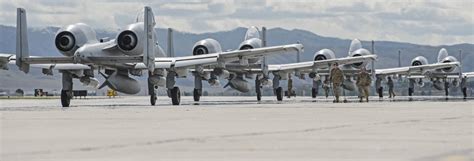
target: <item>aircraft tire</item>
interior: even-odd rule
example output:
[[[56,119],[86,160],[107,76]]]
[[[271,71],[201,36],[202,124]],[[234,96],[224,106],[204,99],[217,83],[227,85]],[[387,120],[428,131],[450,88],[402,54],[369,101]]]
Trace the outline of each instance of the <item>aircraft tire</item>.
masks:
[[[70,91],[65,90],[61,90],[61,101],[62,107],[69,107],[71,98],[68,96],[68,92]]]
[[[283,97],[283,92],[282,87],[278,87],[276,90],[277,101],[282,101]]]
[[[179,87],[175,87],[171,89],[171,93],[172,103],[174,105],[178,105],[180,104],[181,94],[180,96],[180,91]]]

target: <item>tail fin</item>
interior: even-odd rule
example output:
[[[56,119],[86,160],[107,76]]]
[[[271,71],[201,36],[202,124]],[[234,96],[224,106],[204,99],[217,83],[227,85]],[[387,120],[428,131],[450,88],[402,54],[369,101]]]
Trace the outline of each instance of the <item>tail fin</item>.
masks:
[[[460,62],[459,67],[459,78],[462,78],[463,74],[463,57],[462,50],[459,50],[459,64]]]
[[[362,48],[362,44],[361,43],[358,39],[354,39],[353,41],[352,39],[350,46],[348,54],[351,55],[351,53],[361,48]]]
[[[263,56],[262,61],[263,61],[262,64],[262,70],[264,74],[265,77],[268,77],[268,66],[266,60],[266,56]],[[267,42],[266,37],[267,37],[266,33],[267,31],[266,27],[262,27],[262,47],[266,47],[267,46]]]
[[[169,55],[169,57],[174,57],[174,51],[173,36],[173,30],[172,28],[168,28],[168,40],[167,45],[168,43],[167,51]]]
[[[29,56],[29,52],[27,34],[27,28],[26,13],[25,9],[21,8],[17,8],[17,20],[16,47],[16,64],[22,72],[29,73],[29,69],[30,65],[25,62],[24,62],[23,58],[28,58]]]
[[[446,49],[444,48],[440,49],[440,50],[438,54],[438,59],[437,57],[438,62],[440,62],[445,58],[449,56],[449,55]]]
[[[152,10],[149,6],[145,6],[144,11],[144,23],[145,39],[144,52],[145,50],[143,57],[143,61],[145,65],[151,73],[153,73],[155,68],[155,62],[154,64],[155,54],[156,40],[154,28],[155,24],[154,15]]]

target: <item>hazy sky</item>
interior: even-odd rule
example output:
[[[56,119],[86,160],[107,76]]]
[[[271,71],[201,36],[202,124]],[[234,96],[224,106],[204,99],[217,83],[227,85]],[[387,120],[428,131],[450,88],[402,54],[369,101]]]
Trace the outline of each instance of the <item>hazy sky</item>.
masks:
[[[340,1],[336,0],[259,0],[178,0],[174,1],[162,0],[147,1],[133,0],[72,0],[68,1],[48,0],[0,0],[0,24],[15,26],[17,7],[22,7],[26,9],[28,14],[28,24],[35,27],[52,26],[59,26],[80,22],[87,23],[95,28],[116,31],[127,24],[133,22],[137,14],[144,5],[149,5],[153,8],[157,22],[157,27],[164,28],[171,27],[181,31],[196,33],[230,30],[239,27],[257,26],[280,27],[287,29],[297,28],[311,31],[319,35],[352,39],[357,38],[365,40],[380,40],[399,41],[433,45],[463,43],[474,43],[474,0],[436,0],[426,1],[404,0],[367,0],[363,1],[349,0]]]

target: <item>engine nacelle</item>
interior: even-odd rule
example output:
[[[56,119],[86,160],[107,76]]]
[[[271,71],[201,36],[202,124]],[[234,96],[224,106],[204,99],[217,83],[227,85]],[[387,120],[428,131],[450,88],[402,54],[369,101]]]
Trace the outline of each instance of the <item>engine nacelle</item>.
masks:
[[[371,55],[371,52],[366,49],[362,48],[356,50],[352,52],[351,52],[349,56],[352,57],[356,57],[360,56]],[[352,65],[353,67],[358,69],[363,68],[367,66],[367,62],[361,62],[357,63],[353,63]]]
[[[425,57],[421,56],[417,56],[419,57],[415,57],[411,62],[411,66],[415,66],[424,65],[428,64],[428,61]]]
[[[153,75],[149,77],[148,80],[150,83],[156,86],[158,86],[162,87],[166,85],[166,78],[163,76],[157,75]]]
[[[78,24],[69,25],[59,30],[56,35],[55,40],[55,45],[56,47],[63,55],[68,56],[73,56],[76,50],[82,46],[87,43],[93,43],[98,42],[97,38],[96,37],[96,32],[89,26],[83,23],[76,23]]]
[[[258,48],[262,47],[262,40],[261,40],[257,38],[251,38],[253,39],[246,40],[242,42],[239,46],[239,50],[245,50]]]
[[[244,79],[242,78],[244,77],[236,77],[232,79],[231,79],[229,83],[230,87],[234,89],[243,93],[249,92],[250,90],[250,86],[248,82]]]
[[[222,52],[221,46],[219,42],[213,39],[208,38],[210,39],[205,39],[197,42],[193,47],[193,55],[199,55],[213,53],[217,53]]]
[[[129,77],[128,75],[116,74],[118,72],[116,72],[110,76],[106,81],[108,82],[107,85],[110,88],[116,91],[121,92],[127,94],[137,94],[140,90],[140,86],[138,82],[134,79]]]
[[[245,50],[258,48],[262,47],[262,40],[258,38],[253,38],[246,40],[242,42],[239,46],[239,50]],[[257,63],[259,60],[259,58],[250,58],[252,59],[248,59],[248,63],[251,64]]]
[[[144,29],[143,22],[139,22],[137,23],[131,24],[126,27],[122,32],[119,33],[115,41],[118,47],[122,52],[128,55],[139,55],[143,54],[144,43],[146,43],[144,39]]]
[[[324,49],[320,50],[314,54],[313,60],[315,61],[319,61],[324,60],[334,59],[336,58],[334,52],[332,50],[328,49]]]
[[[444,58],[439,62],[442,63],[446,63],[455,62],[459,61],[454,57],[452,56],[448,56]],[[444,68],[441,70],[447,73],[454,71],[456,68],[454,67],[446,67],[448,68]]]

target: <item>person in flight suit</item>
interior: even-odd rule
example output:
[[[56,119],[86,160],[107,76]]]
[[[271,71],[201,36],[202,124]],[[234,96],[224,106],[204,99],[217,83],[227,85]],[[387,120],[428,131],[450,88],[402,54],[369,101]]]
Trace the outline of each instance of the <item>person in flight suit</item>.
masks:
[[[334,101],[334,103],[338,103],[339,101],[340,94],[340,90],[342,83],[344,79],[344,76],[342,70],[339,68],[338,63],[334,63],[330,73],[330,79],[332,83],[333,87],[334,94],[336,98]]]
[[[363,102],[364,97],[368,103],[369,100],[368,98],[369,94],[369,88],[371,81],[370,75],[367,72],[365,68],[361,68],[360,72],[358,73],[357,78],[356,85],[357,85],[361,96],[360,101],[361,102]]]
[[[391,77],[389,76],[387,77],[388,81],[387,79],[387,85],[389,89],[389,98],[394,98],[395,96],[394,89],[393,91],[394,85],[394,83]]]

